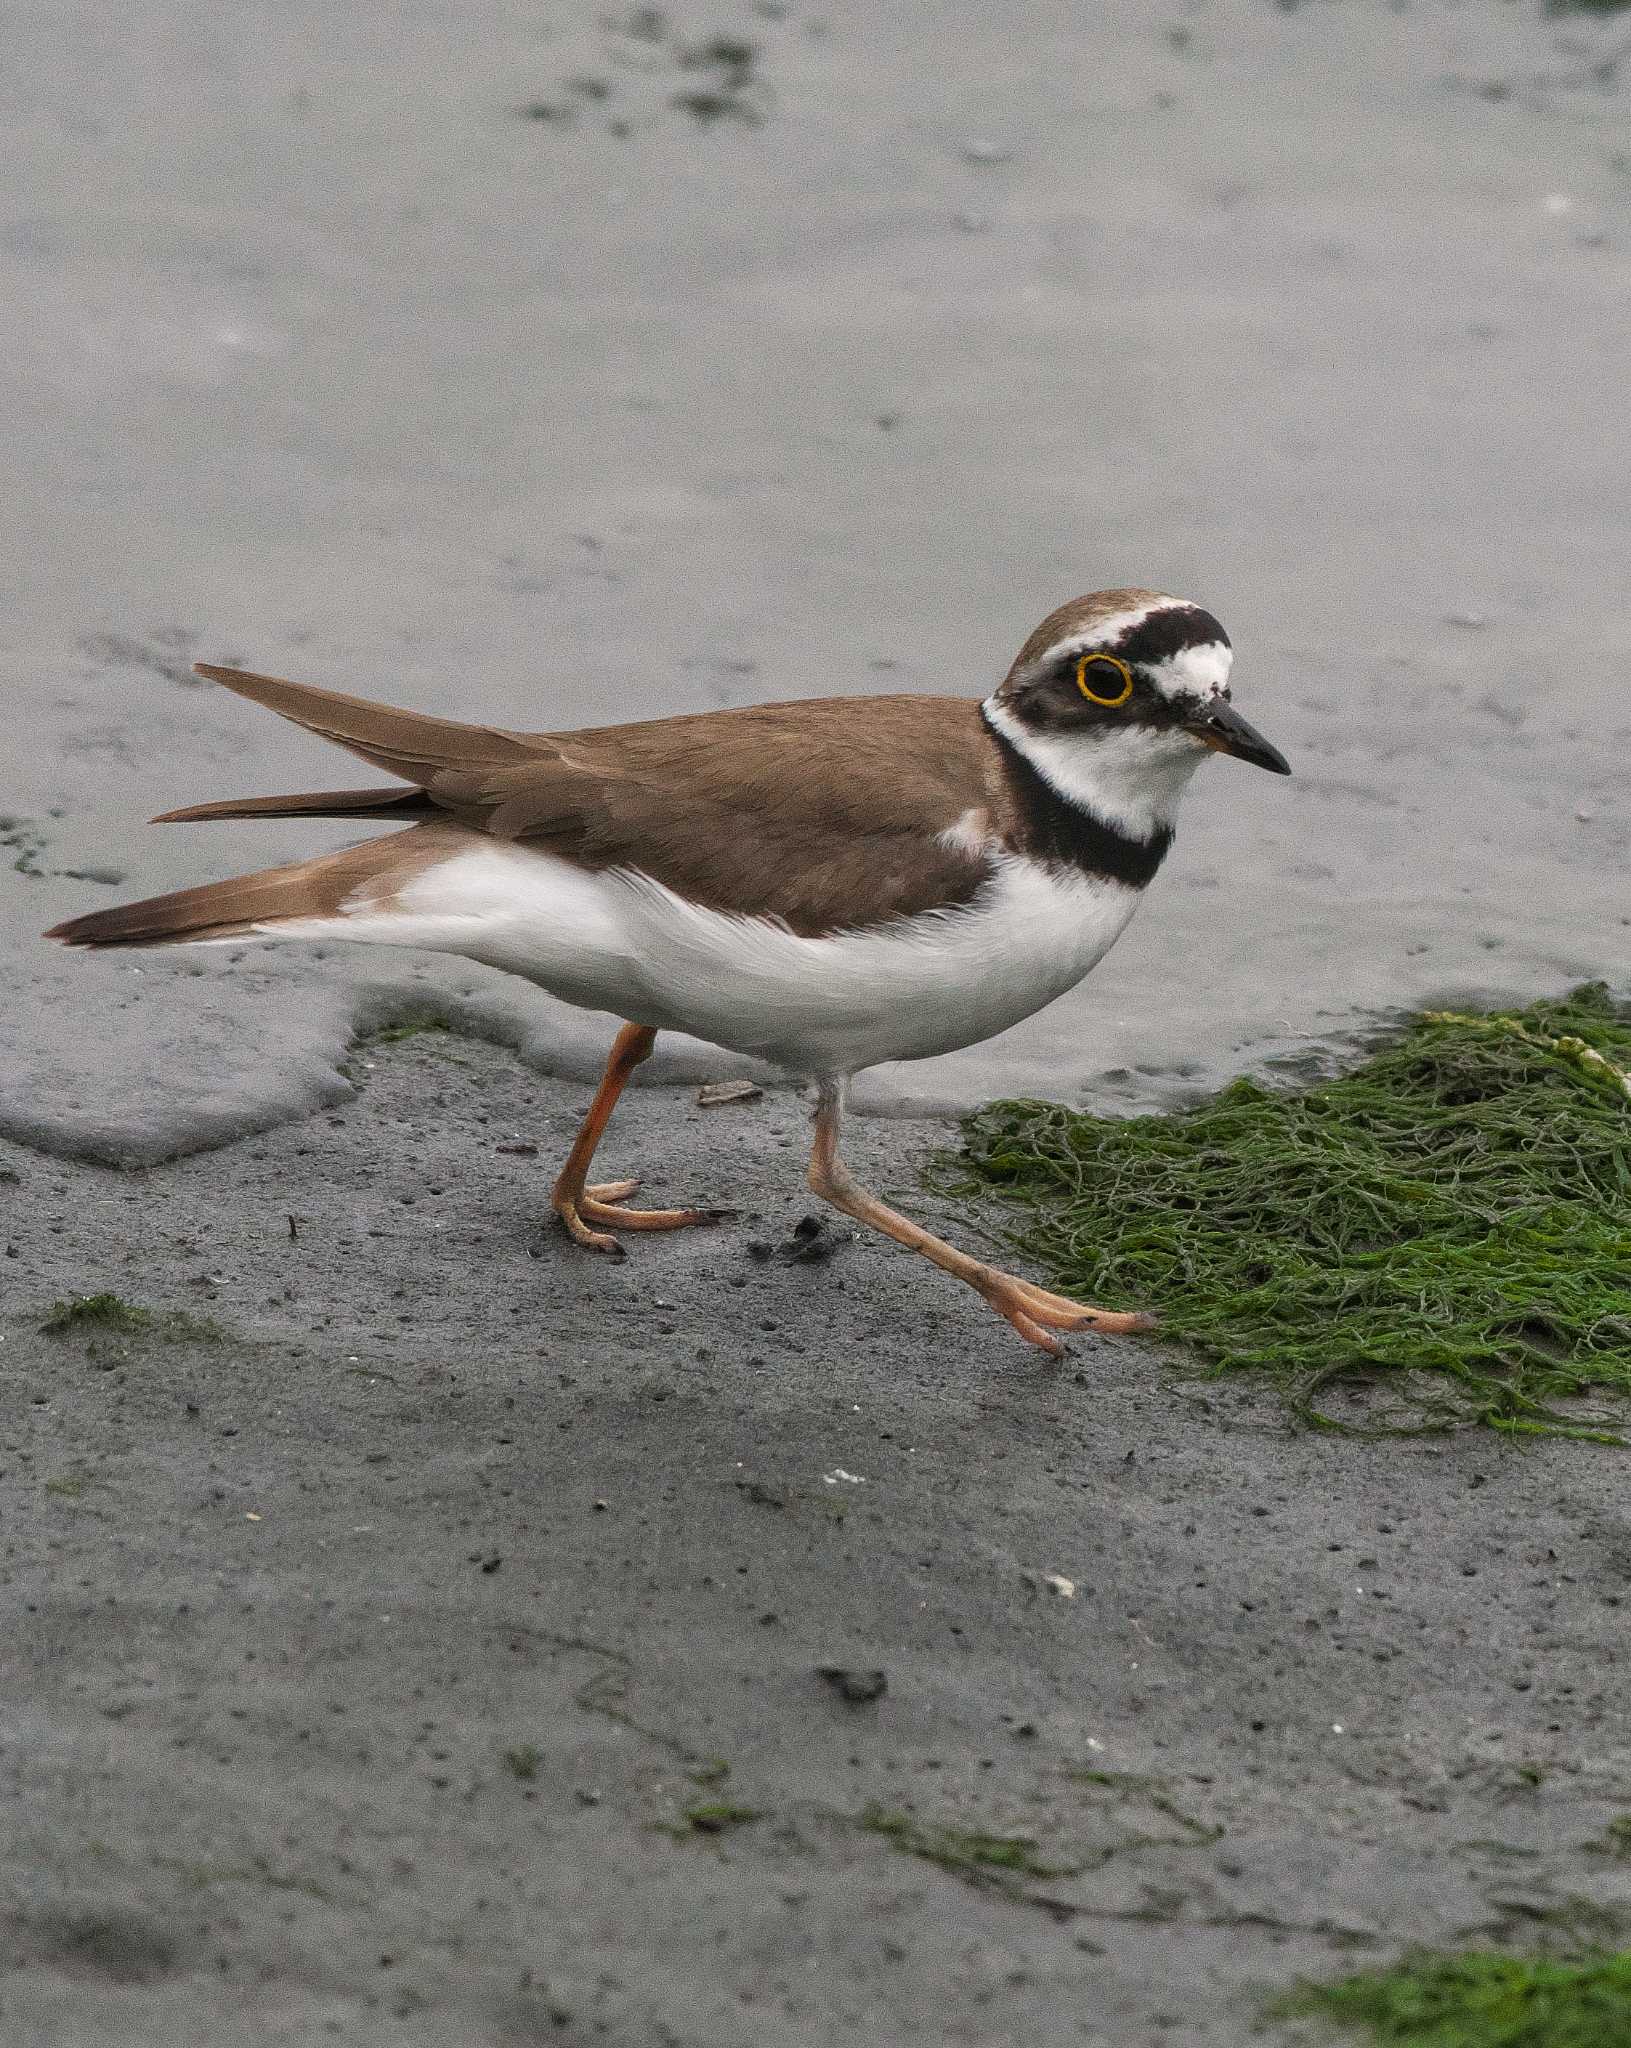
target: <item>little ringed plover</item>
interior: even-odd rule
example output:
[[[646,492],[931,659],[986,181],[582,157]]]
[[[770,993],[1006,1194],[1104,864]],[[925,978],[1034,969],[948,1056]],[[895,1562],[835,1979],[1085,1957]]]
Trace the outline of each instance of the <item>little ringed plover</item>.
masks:
[[[611,1229],[666,1229],[716,1221],[720,1212],[629,1208],[635,1181],[589,1184],[589,1164],[621,1090],[662,1029],[676,1029],[813,1078],[818,1088],[810,1184],[819,1195],[971,1285],[1030,1342],[1057,1353],[1057,1331],[1147,1329],[1152,1317],[1085,1306],[972,1258],[886,1206],[852,1180],[837,1150],[846,1080],[877,1062],[931,1057],[976,1043],[1020,1021],[1081,981],[1123,931],[1171,844],[1178,799],[1209,750],[1288,774],[1287,761],[1230,704],[1230,640],[1205,609],[1155,591],[1116,588],[1064,604],[1030,634],[1003,683],[982,701],[913,694],[794,701],[561,733],[524,733],[428,716],[232,668],[200,664],[198,671],[402,779],[391,786],[209,802],[164,814],[163,822],[242,817],[344,817],[409,827],[333,854],[74,918],[47,934],[74,946],[123,947],[291,938],[386,943],[452,952],[522,976],[569,1002],[623,1019],[598,1091],[553,1190],[553,1208],[580,1245],[619,1254]]]

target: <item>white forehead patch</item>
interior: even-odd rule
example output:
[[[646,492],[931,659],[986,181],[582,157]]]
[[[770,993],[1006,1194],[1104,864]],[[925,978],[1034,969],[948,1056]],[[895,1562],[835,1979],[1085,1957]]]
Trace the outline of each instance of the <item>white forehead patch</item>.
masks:
[[[1232,649],[1223,643],[1214,641],[1189,646],[1157,662],[1143,664],[1143,671],[1154,687],[1169,699],[1216,698],[1227,688],[1232,666]]]

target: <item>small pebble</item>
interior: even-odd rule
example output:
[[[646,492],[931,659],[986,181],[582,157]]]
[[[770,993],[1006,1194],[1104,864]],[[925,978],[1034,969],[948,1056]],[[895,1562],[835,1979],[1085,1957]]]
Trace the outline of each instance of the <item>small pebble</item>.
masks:
[[[887,1673],[881,1668],[854,1668],[836,1665],[817,1666],[817,1674],[845,1701],[852,1704],[867,1704],[881,1698],[887,1690]]]

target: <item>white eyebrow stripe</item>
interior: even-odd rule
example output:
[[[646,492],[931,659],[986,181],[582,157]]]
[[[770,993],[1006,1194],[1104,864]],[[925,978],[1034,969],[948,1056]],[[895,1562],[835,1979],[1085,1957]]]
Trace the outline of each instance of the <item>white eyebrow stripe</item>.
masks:
[[[1162,611],[1191,608],[1176,600],[1164,599],[1104,617],[1078,635],[1056,645],[1056,652],[1076,651],[1080,648],[1107,651],[1119,640],[1134,630],[1154,614]]]
[[[1105,644],[1108,640],[1118,639],[1135,628],[1156,612],[1174,608],[1170,600],[1112,614],[1079,632],[1055,642],[1014,678],[1016,684],[1028,682],[1053,663],[1081,653],[1111,651]]]

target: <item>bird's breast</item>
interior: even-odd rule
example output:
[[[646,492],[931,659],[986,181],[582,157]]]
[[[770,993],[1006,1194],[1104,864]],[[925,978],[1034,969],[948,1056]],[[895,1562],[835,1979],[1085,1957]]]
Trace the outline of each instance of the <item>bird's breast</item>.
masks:
[[[965,903],[819,936],[803,936],[776,922],[706,909],[634,870],[588,872],[552,855],[488,845],[416,878],[380,931],[352,933],[461,952],[527,978],[569,1001],[662,1029],[675,1029],[807,1073],[847,1073],[886,1060],[929,1057],[982,1041],[1028,1016],[1078,982],[1114,943],[1140,901],[1140,889],[1011,853],[995,854],[989,880]]]

